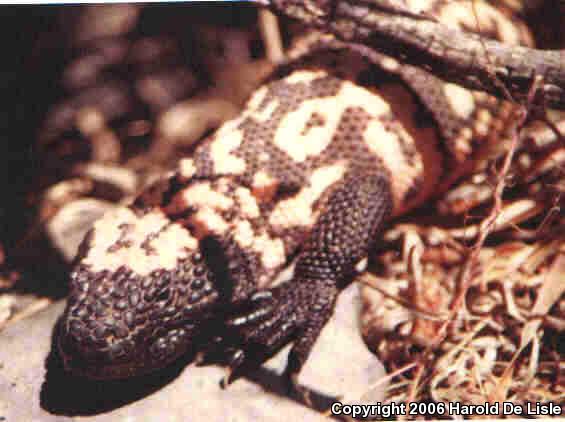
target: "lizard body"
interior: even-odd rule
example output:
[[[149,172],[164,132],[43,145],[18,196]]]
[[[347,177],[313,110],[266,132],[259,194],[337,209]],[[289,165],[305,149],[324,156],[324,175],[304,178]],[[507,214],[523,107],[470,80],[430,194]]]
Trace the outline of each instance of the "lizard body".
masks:
[[[161,368],[188,351],[200,347],[200,339],[219,335],[229,347],[230,365],[235,372],[249,364],[259,364],[290,341],[294,343],[287,370],[290,375],[297,375],[324,324],[330,318],[338,292],[354,278],[384,222],[417,206],[442,191],[469,170],[486,145],[503,138],[512,118],[512,106],[484,94],[471,92],[379,54],[371,58],[332,39],[322,39],[300,50],[252,95],[240,115],[224,124],[189,156],[181,159],[172,175],[145,191],[130,207],[118,209],[97,221],[80,247],[70,281],[70,295],[61,326],[59,347],[68,369],[93,378],[122,378]],[[506,16],[479,1],[484,33],[512,43],[530,41]],[[461,26],[470,25],[469,8],[457,3],[429,0],[427,10],[440,20],[457,15]],[[270,288],[271,281],[293,262],[297,263],[292,280]]]

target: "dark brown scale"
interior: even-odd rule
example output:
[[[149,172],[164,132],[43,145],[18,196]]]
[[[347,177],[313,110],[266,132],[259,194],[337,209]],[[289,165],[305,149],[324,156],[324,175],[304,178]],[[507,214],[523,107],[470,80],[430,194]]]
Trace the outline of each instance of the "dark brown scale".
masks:
[[[118,228],[122,231],[121,232],[120,236],[116,242],[108,248],[108,253],[113,253],[123,248],[127,248],[131,247],[131,242],[126,240],[125,240],[132,228],[130,224],[119,224]]]
[[[155,248],[151,246],[151,242],[160,235],[158,234],[160,233],[150,233],[145,240],[141,243],[140,248],[144,250],[147,255],[156,255],[159,253],[158,252]],[[162,229],[165,230],[165,228]]]
[[[116,289],[115,288],[111,296],[117,299],[123,299],[125,296],[126,298],[126,291],[123,290],[125,289],[119,288]]]
[[[160,314],[161,317],[171,317],[177,314],[178,313],[178,309],[176,307],[172,306],[171,306],[164,309],[163,310]]]
[[[141,286],[144,291],[148,289],[153,283],[154,282],[154,278],[152,277],[147,277],[142,280]]]
[[[157,288],[153,287],[151,287],[146,290],[145,289],[144,300],[147,301],[152,301],[156,296],[158,291]]]
[[[203,288],[205,284],[204,280],[200,279],[194,279],[191,284],[191,288],[194,290],[199,290]]]
[[[106,327],[102,325],[100,325],[96,327],[93,332],[95,338],[100,339],[106,337],[109,333],[110,335],[110,330]]]
[[[132,272],[127,267],[122,265],[116,271],[112,276],[115,286],[120,287],[118,288],[123,288],[127,282]]]
[[[156,279],[155,284],[158,288],[161,288],[165,286],[170,284],[171,280],[171,275],[167,273],[165,273]]]
[[[122,299],[117,302],[116,303],[114,306],[115,309],[119,311],[121,311],[125,309],[129,306],[127,301]]]
[[[166,288],[167,289],[161,290],[158,292],[158,296],[156,297],[157,303],[155,304],[159,307],[163,307],[169,304],[170,304],[173,299],[170,289]]]
[[[99,285],[94,287],[93,286],[94,290],[93,293],[99,298],[107,295],[108,293],[108,287],[104,285]]]
[[[148,317],[144,312],[143,313],[144,309],[139,309],[139,306],[137,309],[138,313],[135,317],[135,324],[139,325],[140,326],[146,323],[148,319]]]
[[[77,318],[81,318],[85,316],[86,316],[87,312],[88,312],[85,306],[78,306],[80,307],[76,307],[71,313],[72,316]],[[72,305],[74,303],[70,302],[68,302]]]
[[[137,291],[133,291],[129,296],[129,304],[132,306],[130,307],[135,307],[140,301],[140,293]]]
[[[205,268],[201,266],[196,266],[198,267],[195,267],[193,272],[194,276],[199,277],[203,277],[206,272]]]
[[[107,353],[108,357],[113,360],[117,359],[125,354],[125,351],[120,343],[112,343],[108,348]]]
[[[366,168],[373,168],[382,166],[376,157],[366,146],[362,140],[362,135],[365,131],[372,117],[362,108],[352,107],[345,110],[330,144],[313,162],[313,167],[320,167],[328,164],[335,160],[337,156],[340,159],[355,160],[356,165],[368,166]]]
[[[197,292],[193,292],[189,295],[188,300],[189,304],[193,304],[197,302],[201,299],[202,295],[201,293]]]
[[[135,327],[135,323],[136,321],[134,312],[131,310],[127,310],[124,314],[124,321],[127,326],[130,330]]]
[[[87,309],[98,317],[104,316],[107,312],[107,308],[103,306],[100,302],[95,302],[88,308]]]
[[[116,322],[116,323],[113,328],[114,335],[118,338],[124,338],[128,336],[129,332],[129,331],[128,327],[124,324],[120,322]]]

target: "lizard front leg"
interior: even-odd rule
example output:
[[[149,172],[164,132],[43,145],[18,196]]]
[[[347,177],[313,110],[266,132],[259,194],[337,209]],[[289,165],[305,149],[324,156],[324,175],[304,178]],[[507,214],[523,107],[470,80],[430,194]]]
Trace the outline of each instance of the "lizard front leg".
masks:
[[[286,373],[293,385],[320,333],[332,314],[339,291],[349,283],[356,272],[355,265],[367,255],[367,251],[391,209],[392,199],[388,182],[384,174],[373,172],[368,174],[360,172],[351,173],[334,189],[298,256],[293,279],[272,289],[258,291],[234,312],[226,322],[226,336],[230,338],[227,344],[233,344],[228,383],[246,368],[259,365],[290,342],[294,343],[289,356]]]

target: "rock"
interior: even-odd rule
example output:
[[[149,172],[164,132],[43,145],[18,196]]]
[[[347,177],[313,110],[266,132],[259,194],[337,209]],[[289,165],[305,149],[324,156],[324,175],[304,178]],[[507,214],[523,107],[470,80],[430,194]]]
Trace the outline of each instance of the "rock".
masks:
[[[263,367],[243,378],[238,379],[226,389],[220,388],[219,381],[224,375],[224,369],[215,366],[197,367],[181,361],[163,371],[139,378],[119,381],[90,381],[70,376],[61,370],[61,364],[52,347],[53,328],[65,305],[61,302],[32,317],[9,326],[0,336],[0,420],[9,422],[74,420],[76,416],[83,416],[84,420],[122,421],[161,420],[165,414],[168,421],[204,420],[211,421],[235,421],[326,420],[319,412],[326,411],[337,396],[344,396],[352,402],[380,402],[381,390],[367,391],[384,373],[382,367],[374,355],[368,351],[359,334],[358,321],[359,295],[357,285],[352,285],[340,295],[335,315],[325,328],[300,377],[301,384],[313,388],[313,399],[317,411],[307,408],[296,399],[285,396],[280,374],[286,362],[287,348],[275,356]]]
[[[46,226],[46,230],[47,236],[53,246],[64,258],[67,262],[71,262],[78,250],[79,245],[84,238],[86,234],[92,227],[95,221],[99,219],[105,213],[117,207],[110,202],[91,198],[80,198],[62,206],[60,210],[50,219]]]

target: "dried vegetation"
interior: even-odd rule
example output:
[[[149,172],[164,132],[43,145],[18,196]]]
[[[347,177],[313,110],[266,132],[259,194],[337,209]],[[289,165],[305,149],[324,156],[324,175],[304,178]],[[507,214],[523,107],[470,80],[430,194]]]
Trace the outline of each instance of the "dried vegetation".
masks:
[[[421,223],[422,215],[418,213],[395,225],[384,236],[387,243],[375,257],[378,264],[374,273],[362,276],[364,304],[362,323],[367,340],[393,376],[386,390],[387,401],[397,402],[455,402],[480,405],[486,402],[555,403],[565,409],[565,249],[565,239],[563,230],[564,158],[563,120],[544,111],[541,116],[535,104],[535,85],[529,103],[519,108],[515,131],[505,146],[498,145],[472,174],[432,204],[441,220]],[[446,417],[446,414],[431,414],[427,417]],[[538,120],[532,124],[532,112]]]

